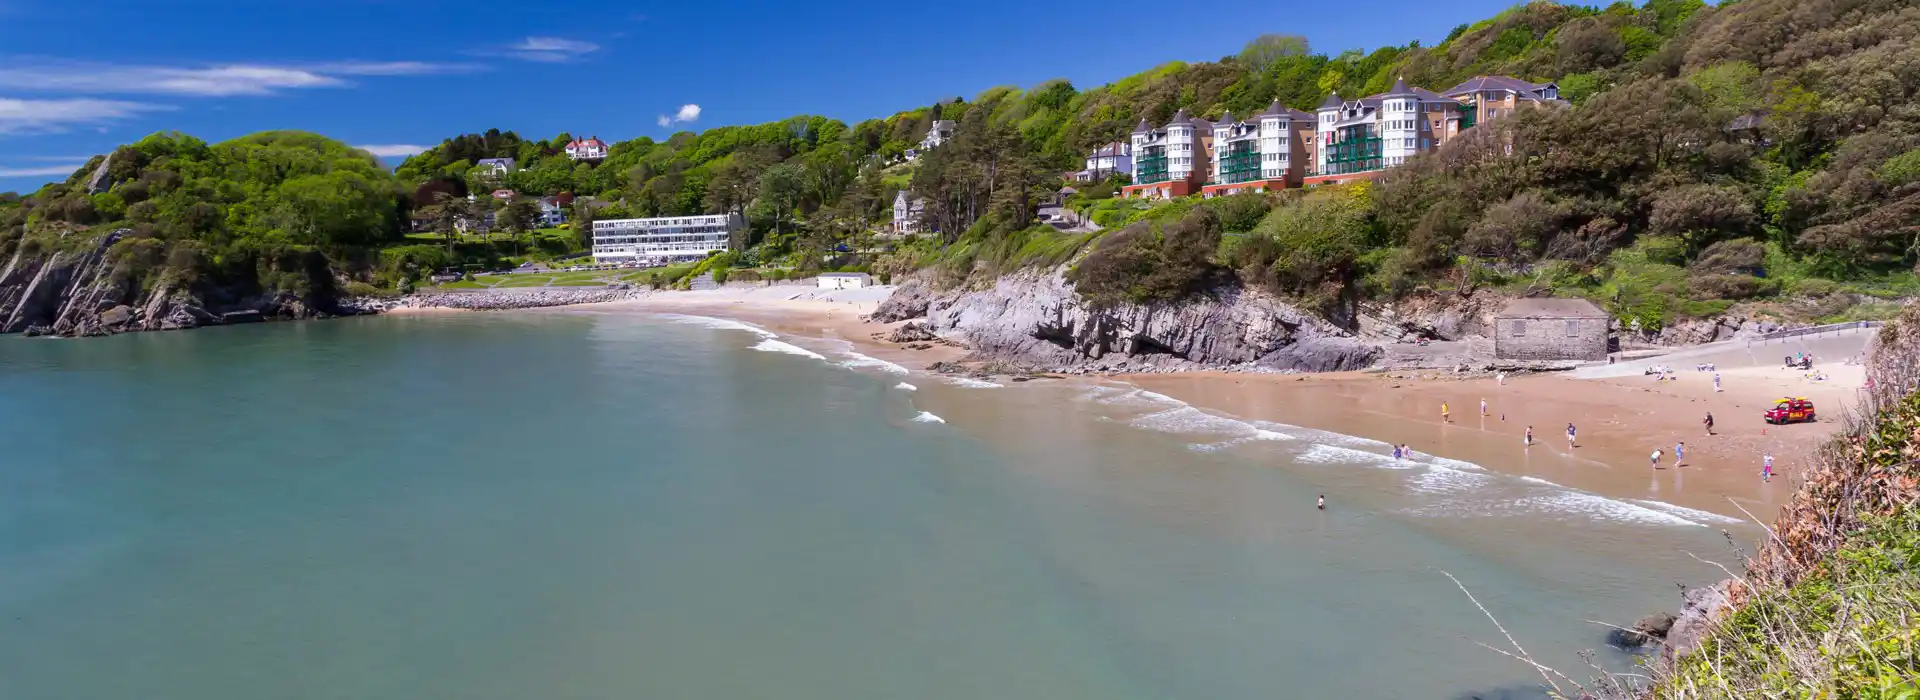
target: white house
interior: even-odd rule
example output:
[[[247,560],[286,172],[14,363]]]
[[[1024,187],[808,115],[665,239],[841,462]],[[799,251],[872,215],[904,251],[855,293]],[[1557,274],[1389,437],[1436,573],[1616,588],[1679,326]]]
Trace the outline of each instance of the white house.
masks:
[[[933,123],[928,133],[920,144],[921,150],[927,150],[935,148],[952,139],[957,128],[956,122],[952,120],[937,119]]]
[[[902,234],[919,233],[924,227],[923,220],[926,202],[925,198],[910,198],[907,190],[900,190],[896,194],[892,210],[893,233]]]
[[[560,203],[557,197],[543,197],[538,200],[539,210],[539,222],[544,227],[556,227],[568,221],[566,207]]]
[[[576,139],[569,142],[565,147],[565,152],[569,159],[576,161],[598,161],[607,157],[608,145],[595,136],[584,139]]]
[[[483,172],[494,177],[501,177],[514,170],[516,163],[514,158],[491,158],[479,160],[472,170]]]
[[[868,273],[821,273],[816,278],[817,286],[822,289],[859,289],[872,286],[874,282]]]
[[[736,213],[710,215],[598,220],[592,224],[593,256],[596,262],[630,262],[665,263],[700,259],[728,248],[733,234],[745,227],[744,219]]]
[[[1132,144],[1128,142],[1113,142],[1097,148],[1085,158],[1085,169],[1075,174],[1075,179],[1084,182],[1094,182],[1101,181],[1116,173],[1133,174]]]

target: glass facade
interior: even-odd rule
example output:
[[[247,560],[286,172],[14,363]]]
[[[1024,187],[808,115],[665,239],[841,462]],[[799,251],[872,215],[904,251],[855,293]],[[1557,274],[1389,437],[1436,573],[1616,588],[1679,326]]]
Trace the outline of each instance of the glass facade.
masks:
[[[1382,139],[1371,131],[1369,125],[1362,124],[1338,128],[1335,143],[1326,146],[1319,174],[1326,175],[1346,174],[1379,169],[1383,167],[1382,156]]]
[[[593,222],[593,255],[598,260],[640,260],[661,262],[702,258],[713,252],[726,250],[729,246],[732,233],[741,227],[740,219],[730,215],[708,215],[688,217],[662,217],[642,219],[618,219]]]
[[[1260,153],[1254,149],[1252,140],[1232,142],[1221,157],[1219,181],[1224,184],[1231,184],[1261,179]]]
[[[1169,180],[1168,167],[1168,159],[1165,146],[1150,146],[1142,149],[1136,160],[1136,175],[1134,179],[1134,184],[1145,184]]]

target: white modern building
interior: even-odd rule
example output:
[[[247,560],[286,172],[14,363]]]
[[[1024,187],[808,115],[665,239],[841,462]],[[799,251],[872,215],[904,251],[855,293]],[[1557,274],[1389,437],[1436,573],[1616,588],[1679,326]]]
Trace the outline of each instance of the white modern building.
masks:
[[[873,285],[872,277],[866,273],[821,273],[815,278],[819,289],[862,289]]]
[[[1315,131],[1315,116],[1286,107],[1276,100],[1267,110],[1242,121],[1236,121],[1230,111],[1213,125],[1214,135],[1208,184],[1201,189],[1205,197],[1254,192],[1276,191],[1300,185]]]
[[[597,262],[616,263],[628,262],[665,263],[700,259],[728,249],[733,234],[746,226],[743,218],[736,214],[597,220],[592,224],[593,256]]]
[[[1177,111],[1169,123],[1159,128],[1152,127],[1143,119],[1131,135],[1132,182],[1121,189],[1124,196],[1160,199],[1186,196],[1198,192],[1210,168],[1215,126],[1209,121],[1191,117],[1183,107]]]

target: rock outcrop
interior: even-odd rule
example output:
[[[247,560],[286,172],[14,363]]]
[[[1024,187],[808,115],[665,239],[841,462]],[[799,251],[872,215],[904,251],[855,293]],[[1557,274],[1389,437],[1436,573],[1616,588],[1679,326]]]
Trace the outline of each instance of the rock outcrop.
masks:
[[[1249,366],[1280,370],[1332,371],[1364,368],[1379,355],[1378,347],[1362,341],[1318,317],[1288,305],[1270,294],[1237,286],[1221,288],[1211,294],[1178,303],[1092,307],[1082,300],[1058,271],[1023,273],[999,278],[990,289],[933,294],[918,282],[905,283],[871,318],[884,321],[907,319],[923,304],[928,330],[972,349],[971,360],[1026,367],[1040,371],[1132,371],[1174,368]]]
[[[0,269],[0,332],[71,337],[98,336],[140,331],[170,330],[272,319],[307,319],[354,312],[337,309],[330,295],[301,296],[285,292],[263,294],[182,283],[164,276],[147,291],[115,278],[107,251],[122,235],[117,232],[104,237],[90,249],[32,254],[18,249]]]

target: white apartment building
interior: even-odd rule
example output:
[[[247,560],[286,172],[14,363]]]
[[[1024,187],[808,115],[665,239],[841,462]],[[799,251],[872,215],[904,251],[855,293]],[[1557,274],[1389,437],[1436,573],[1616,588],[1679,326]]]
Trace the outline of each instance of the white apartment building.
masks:
[[[1244,121],[1235,121],[1230,111],[1213,125],[1213,140],[1208,184],[1201,190],[1204,196],[1270,191],[1299,186],[1306,163],[1305,148],[1313,138],[1315,117],[1286,107],[1275,100],[1267,110]]]
[[[593,256],[598,263],[619,263],[633,261],[652,263],[666,263],[700,259],[728,248],[733,234],[745,227],[744,219],[736,214],[599,220],[592,222]]]
[[[1179,109],[1168,124],[1158,129],[1153,128],[1143,119],[1131,135],[1131,149],[1134,156],[1132,183],[1122,189],[1124,195],[1160,198],[1187,196],[1197,191],[1211,163],[1211,148],[1214,136],[1213,123],[1192,117],[1183,109]]]

